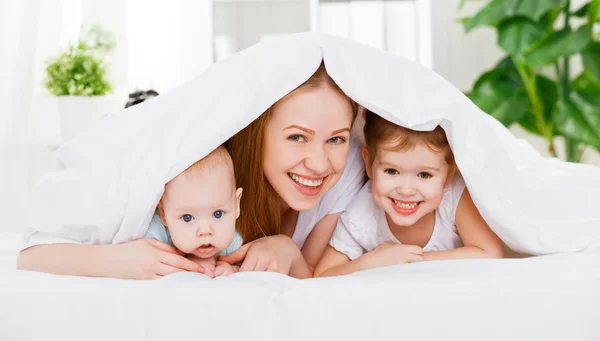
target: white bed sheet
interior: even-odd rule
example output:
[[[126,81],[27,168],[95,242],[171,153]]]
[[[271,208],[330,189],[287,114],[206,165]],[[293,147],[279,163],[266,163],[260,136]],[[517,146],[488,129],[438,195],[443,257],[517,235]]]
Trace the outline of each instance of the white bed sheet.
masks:
[[[600,340],[600,253],[554,255],[523,259],[438,261],[376,269],[336,278],[298,280],[274,273],[241,273],[213,280],[198,274],[175,274],[155,281],[137,281],[61,276],[13,270],[0,272],[0,340],[256,340],[503,340]]]

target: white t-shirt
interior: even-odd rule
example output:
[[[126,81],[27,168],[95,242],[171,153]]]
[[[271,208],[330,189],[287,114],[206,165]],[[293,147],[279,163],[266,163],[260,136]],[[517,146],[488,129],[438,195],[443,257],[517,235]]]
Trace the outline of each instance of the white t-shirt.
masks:
[[[353,137],[350,142],[350,147],[347,164],[341,177],[337,183],[324,195],[318,205],[311,210],[299,212],[297,223],[292,238],[299,247],[302,248],[307,238],[317,223],[327,215],[341,212],[345,210],[347,206],[361,189],[364,182],[364,164],[361,153],[361,146]]]
[[[392,233],[386,219],[384,210],[376,205],[372,197],[371,181],[368,181],[340,217],[333,235],[329,244],[338,251],[347,255],[350,259],[354,260],[364,254],[371,251],[385,242],[391,241],[402,244]],[[435,214],[435,223],[431,238],[423,249],[425,251],[440,251],[454,249],[464,245],[457,233],[455,219],[457,206],[465,188],[465,183],[461,176],[457,174],[450,185],[444,189],[442,201]]]

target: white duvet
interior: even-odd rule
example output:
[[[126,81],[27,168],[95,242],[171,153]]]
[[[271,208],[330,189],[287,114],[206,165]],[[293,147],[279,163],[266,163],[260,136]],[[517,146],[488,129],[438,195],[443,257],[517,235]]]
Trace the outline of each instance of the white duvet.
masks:
[[[60,276],[22,271],[0,272],[0,340],[13,341],[104,341],[108,340],[143,341],[231,340],[288,341],[324,340],[329,341],[413,340],[424,341],[566,341],[600,341],[600,253],[578,253],[543,256],[526,259],[466,260],[426,262],[375,269],[342,277],[300,280],[274,273],[240,273],[212,280],[202,274],[178,273],[154,281],[141,281]]]
[[[543,158],[526,143],[513,137],[504,126],[481,111],[457,89],[432,71],[382,51],[346,40],[315,34],[299,34],[275,42],[257,45],[213,66],[198,78],[150,101],[106,117],[57,152],[66,169],[45,175],[34,190],[27,245],[43,242],[119,243],[142,237],[161,194],[164,184],[256,118],[268,107],[310,77],[324,58],[327,71],[344,92],[363,106],[398,124],[415,129],[431,129],[439,124],[446,130],[458,166],[483,217],[502,240],[515,250],[535,255],[559,252],[576,252],[600,250],[600,168],[566,163]]]

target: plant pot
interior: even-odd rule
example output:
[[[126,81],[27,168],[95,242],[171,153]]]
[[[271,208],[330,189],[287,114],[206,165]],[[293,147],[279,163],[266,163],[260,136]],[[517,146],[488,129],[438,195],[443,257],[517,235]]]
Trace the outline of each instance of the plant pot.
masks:
[[[87,129],[91,122],[99,118],[104,114],[110,112],[110,101],[104,96],[58,96],[58,109],[60,116],[60,124],[62,141],[66,141],[70,140],[86,129]]]

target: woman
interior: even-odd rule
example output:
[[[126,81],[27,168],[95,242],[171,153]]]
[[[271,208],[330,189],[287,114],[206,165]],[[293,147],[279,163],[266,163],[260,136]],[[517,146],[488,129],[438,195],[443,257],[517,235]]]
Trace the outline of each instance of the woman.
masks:
[[[349,139],[356,105],[334,84],[322,65],[310,79],[272,106],[267,112],[229,140],[227,146],[233,157],[238,185],[244,188],[239,228],[247,244],[224,260],[232,263],[245,259],[240,270],[276,271],[298,277],[310,277],[315,266],[330,239],[338,217],[352,197],[362,187],[363,167],[358,146]],[[57,239],[56,244],[48,244],[52,237],[46,236],[44,243],[30,247],[19,254],[18,269],[83,276],[146,279],[181,271],[203,272],[198,265],[187,259],[173,247],[155,240],[142,239],[119,244],[99,245],[69,244]]]
[[[227,146],[233,159],[238,186],[243,187],[246,191],[242,199],[242,212],[239,219],[238,228],[247,242],[241,249],[222,259],[233,264],[244,259],[240,271],[275,271],[301,278],[312,277],[313,270],[328,244],[339,216],[347,204],[359,190],[363,182],[363,166],[358,144],[350,138],[350,133],[357,105],[346,96],[327,74],[322,64],[311,78],[275,104],[256,120],[229,140]]]

